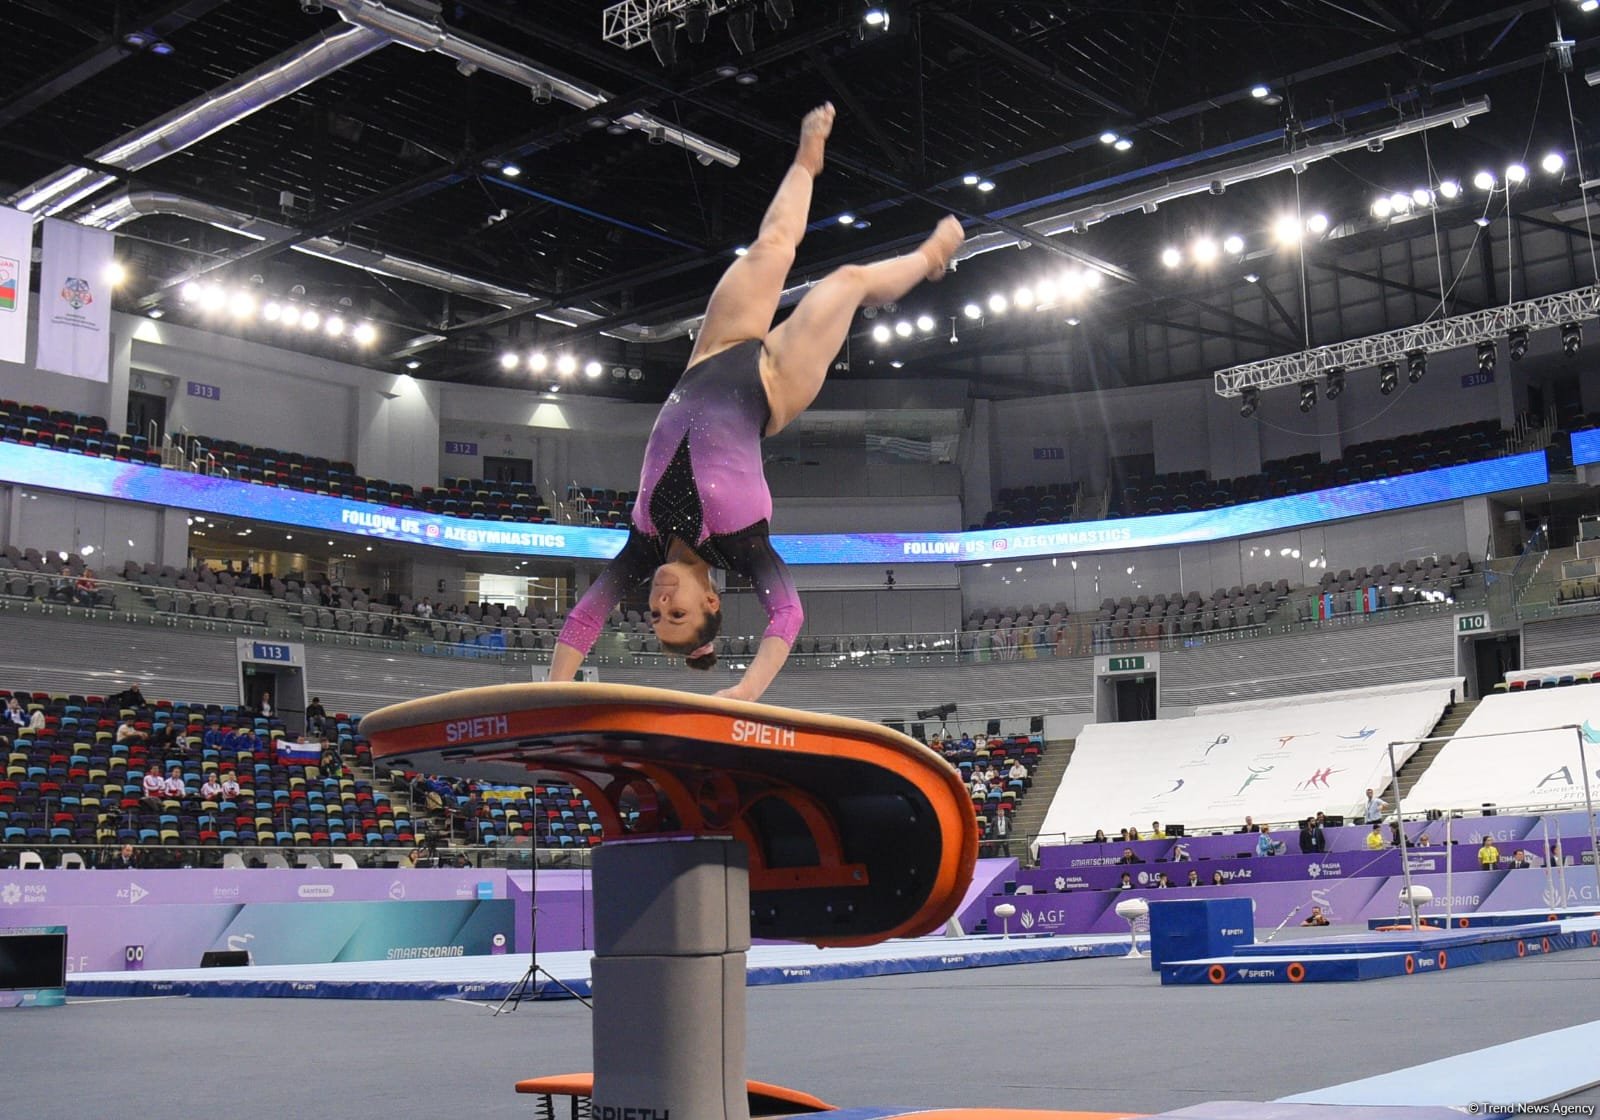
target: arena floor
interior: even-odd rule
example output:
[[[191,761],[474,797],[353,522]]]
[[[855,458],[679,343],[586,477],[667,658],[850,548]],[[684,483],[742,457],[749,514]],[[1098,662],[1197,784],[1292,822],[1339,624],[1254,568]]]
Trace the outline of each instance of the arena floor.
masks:
[[[1414,978],[1339,985],[1199,988],[1160,986],[1145,960],[1099,959],[750,989],[749,1075],[809,1091],[838,1106],[944,1105],[1158,1112],[1217,1099],[1267,1101],[1521,1040],[1597,1019],[1590,996],[1600,989],[1600,951],[1588,949]],[[62,1009],[10,1013],[0,1028],[0,1053],[9,1072],[5,1115],[34,1120],[78,1120],[85,1116],[211,1120],[241,1105],[261,1114],[304,1115],[314,1110],[350,1117],[419,1116],[530,1117],[532,1104],[511,1091],[517,1077],[590,1069],[589,1011],[577,1001],[541,1001],[494,1019],[485,1005],[456,1001],[392,1002],[155,998],[74,1001]],[[1482,1068],[1519,1070],[1516,1054],[1485,1054]],[[1551,1095],[1531,1071],[1521,1097],[1530,1101]],[[1568,1084],[1565,1101],[1594,1104],[1600,1095]],[[1600,1074],[1591,1051],[1562,1064]]]

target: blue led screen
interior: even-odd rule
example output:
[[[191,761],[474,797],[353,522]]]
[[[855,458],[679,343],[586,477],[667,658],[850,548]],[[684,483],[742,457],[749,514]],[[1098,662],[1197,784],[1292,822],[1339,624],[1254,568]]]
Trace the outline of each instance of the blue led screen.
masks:
[[[1575,466],[1600,462],[1600,428],[1574,432],[1571,436],[1572,460]]]
[[[773,535],[775,548],[789,564],[884,564],[968,562],[1130,550],[1209,542],[1268,533],[1548,483],[1548,475],[1542,451],[1217,509],[1062,525],[960,532]],[[622,549],[626,531],[566,525],[529,525],[471,520],[13,444],[0,444],[0,481],[77,494],[125,500],[458,551],[578,559],[609,559]]]

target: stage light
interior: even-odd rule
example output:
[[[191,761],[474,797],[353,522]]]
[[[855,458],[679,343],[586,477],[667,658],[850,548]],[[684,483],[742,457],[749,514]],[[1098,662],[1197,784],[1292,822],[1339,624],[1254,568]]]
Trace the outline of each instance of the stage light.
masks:
[[[1519,361],[1526,355],[1529,344],[1529,331],[1525,328],[1516,328],[1509,331],[1507,336],[1509,357],[1513,361]]]
[[[301,317],[301,311],[296,305],[290,304],[283,306],[281,314],[281,322],[286,326],[292,327],[298,324]]]
[[[1477,347],[1477,365],[1480,373],[1492,373],[1495,367],[1497,358],[1497,351],[1495,343],[1489,339],[1479,343]]]
[[[1272,229],[1274,239],[1282,246],[1292,246],[1299,243],[1302,233],[1302,227],[1298,218],[1294,215],[1285,214],[1280,216],[1274,221]]]
[[[1022,287],[1013,292],[1012,303],[1017,307],[1025,310],[1035,306],[1035,294],[1029,287]]]
[[[186,303],[191,303],[199,301],[203,294],[201,286],[192,281],[183,285],[180,294],[181,300]]]
[[[1472,181],[1475,188],[1482,191],[1491,191],[1495,188],[1497,181],[1493,173],[1487,170],[1480,170],[1474,176]]]
[[[977,189],[983,193],[989,193],[996,189],[996,185],[993,181],[987,180],[983,180],[977,184]]]
[[[1454,200],[1460,195],[1460,183],[1454,180],[1444,180],[1439,183],[1438,194],[1446,200]]]
[[[789,22],[794,16],[794,6],[792,0],[766,0],[765,9],[769,23],[775,30],[786,28]]]
[[[563,353],[559,356],[555,363],[556,372],[563,377],[571,377],[577,369],[577,361],[572,355]]]
[[[102,278],[106,284],[113,288],[122,284],[126,280],[127,272],[121,262],[113,260],[103,270]]]
[[[852,225],[857,221],[856,216],[847,212],[838,216],[837,220],[840,225]]]
[[[748,251],[748,247],[744,246],[739,246],[734,249],[734,255],[741,258],[747,255]]]
[[[1402,215],[1408,212],[1412,206],[1412,196],[1403,192],[1396,192],[1389,197],[1389,201],[1392,212],[1396,215]]]
[[[1300,384],[1299,412],[1308,413],[1315,407],[1317,399],[1317,387],[1315,381],[1307,381]]]
[[[1217,243],[1209,237],[1201,237],[1194,242],[1191,248],[1191,255],[1196,263],[1202,265],[1209,265],[1215,262],[1219,253]]]
[[[969,173],[963,176],[963,184],[967,186],[975,186],[979,184],[980,178],[977,174]]]
[[[662,67],[669,68],[676,64],[677,59],[676,44],[677,25],[675,20],[671,16],[653,21],[648,27],[648,37],[655,56]]]
[[[1255,272],[1247,272],[1241,277],[1244,281],[1251,284],[1257,284],[1260,280],[1260,275]]]
[[[915,331],[911,322],[904,320],[900,320],[895,325],[894,330],[896,335],[901,338],[908,338],[912,336]]]
[[[321,323],[321,317],[319,313],[312,309],[308,309],[301,314],[300,325],[303,330],[312,331],[316,329]]]
[[[269,302],[262,308],[262,315],[265,320],[271,322],[276,322],[280,319],[282,311],[281,306],[275,302]]]
[[[229,311],[235,319],[245,319],[251,317],[256,309],[256,300],[249,292],[240,291],[233,294],[229,300]]]
[[[1320,235],[1326,232],[1330,224],[1328,217],[1319,212],[1312,215],[1307,221],[1306,225],[1309,232],[1315,235]]]
[[[887,324],[879,323],[872,328],[871,336],[876,343],[883,344],[889,342],[892,337],[892,330]]]
[[[1392,214],[1392,207],[1390,201],[1387,197],[1381,197],[1374,200],[1370,208],[1371,213],[1374,218],[1381,220],[1387,219]]]
[[[1110,145],[1114,144],[1120,137],[1115,131],[1107,130],[1100,134],[1099,139],[1102,144]]]
[[[1514,163],[1505,168],[1505,177],[1508,183],[1515,185],[1523,183],[1527,177],[1527,170],[1521,163]]]
[[[541,374],[546,371],[549,365],[549,357],[542,351],[533,351],[527,358],[528,369],[535,374]]]
[[[747,55],[755,51],[754,32],[755,8],[748,3],[727,11],[726,19],[729,35],[740,55]]]
[[[377,330],[371,322],[362,322],[356,326],[353,332],[353,339],[358,345],[367,346],[375,342],[377,337]]]
[[[160,307],[150,308],[147,314],[149,318],[156,320],[162,319],[166,312]]]
[[[1345,368],[1341,366],[1329,370],[1325,376],[1325,385],[1324,394],[1326,399],[1331,401],[1337,399],[1345,389],[1346,372]]]
[[[1270,95],[1271,91],[1269,87],[1261,84],[1257,84],[1250,89],[1250,94],[1252,98],[1259,100],[1265,99]]]
[[[1041,306],[1046,306],[1054,303],[1058,294],[1058,287],[1054,281],[1046,279],[1040,282],[1036,289],[1037,303]],[[1062,294],[1069,299],[1071,295],[1077,294],[1077,290],[1067,288]]]
[[[983,313],[981,308],[978,304],[969,302],[964,306],[963,311],[964,316],[971,320],[977,320],[981,318]]]
[[[508,178],[517,178],[522,174],[520,166],[514,163],[505,163],[501,169],[501,174]]]
[[[519,357],[515,352],[508,351],[502,353],[499,360],[500,368],[504,371],[510,372],[517,369],[520,361]]]
[[[420,360],[412,359],[405,362],[405,367],[407,370],[414,371],[420,369],[422,364]]]
[[[1413,384],[1418,383],[1425,376],[1427,369],[1427,352],[1419,349],[1407,352],[1407,373],[1408,381]]]
[[[1008,300],[1003,294],[995,293],[990,296],[987,302],[988,309],[993,313],[998,314],[1004,314],[1007,310],[1009,306]]]
[[[1252,386],[1241,389],[1241,404],[1239,412],[1241,417],[1248,418],[1255,413],[1259,405],[1259,389]]]
[[[1579,6],[1579,10],[1586,13],[1595,11],[1600,5],[1600,0],[1580,0]]]
[[[1245,244],[1244,240],[1239,235],[1229,235],[1224,240],[1222,246],[1224,251],[1231,255],[1238,255],[1244,252]]]
[[[1417,207],[1425,207],[1431,205],[1434,200],[1432,192],[1426,188],[1416,188],[1412,193],[1412,200]]]
[[[1563,352],[1568,356],[1576,355],[1582,347],[1582,327],[1574,321],[1561,325],[1561,341]]]
[[[342,336],[344,332],[346,324],[342,318],[338,316],[332,316],[326,320],[324,328],[327,334],[331,337],[337,338]]]
[[[1070,316],[1065,321],[1069,327],[1075,327],[1080,325],[1081,320],[1075,316]]]
[[[1161,262],[1167,269],[1176,269],[1181,265],[1183,257],[1181,252],[1178,248],[1170,246],[1162,250],[1161,257]]]
[[[689,0],[681,11],[688,40],[693,44],[702,44],[707,37],[709,22],[709,10],[706,0]]]
[[[887,10],[873,5],[867,9],[863,17],[863,23],[866,27],[886,32],[890,23],[890,17]]]
[[[584,369],[585,376],[590,379],[596,379],[603,375],[604,370],[602,364],[597,360],[591,360],[585,364]]]
[[[1565,163],[1564,156],[1558,152],[1549,152],[1541,159],[1541,169],[1548,174],[1559,174],[1564,168]]]
[[[1132,140],[1126,137],[1120,137],[1112,145],[1114,149],[1119,152],[1125,152],[1132,149],[1133,145]]]
[[[1387,396],[1394,392],[1398,384],[1398,366],[1396,362],[1391,361],[1381,364],[1380,369],[1379,390],[1381,394]]]
[[[1102,274],[1096,270],[1090,269],[1083,272],[1074,274],[1081,278],[1083,285],[1091,290],[1097,290],[1102,286],[1103,280]]]
[[[200,303],[203,310],[210,312],[219,311],[228,304],[228,295],[220,285],[212,284],[204,288],[200,297]]]
[[[936,323],[932,316],[927,314],[923,314],[918,316],[915,324],[918,330],[924,333],[930,333],[935,329]]]

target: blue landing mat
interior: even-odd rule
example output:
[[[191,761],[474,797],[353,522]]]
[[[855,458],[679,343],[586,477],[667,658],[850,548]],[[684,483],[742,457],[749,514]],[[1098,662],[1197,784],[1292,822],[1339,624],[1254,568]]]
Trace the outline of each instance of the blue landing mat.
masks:
[[[1559,921],[1600,916],[1600,910],[1590,909],[1526,910],[1456,915],[1448,919],[1452,930],[1475,928],[1510,926],[1545,921]],[[1410,914],[1368,919],[1368,928],[1374,930],[1387,926],[1409,924]],[[1423,925],[1433,924],[1442,929],[1446,921],[1445,915],[1423,915]]]
[[[1430,952],[1442,948],[1447,950],[1506,939],[1508,927],[1498,927],[1428,933],[1400,932],[1377,934],[1352,934],[1303,939],[1291,942],[1242,945],[1234,949],[1235,956],[1282,956],[1289,947],[1297,954],[1327,955],[1345,953]],[[1557,922],[1516,925],[1516,936],[1540,937],[1561,933],[1563,927]]]

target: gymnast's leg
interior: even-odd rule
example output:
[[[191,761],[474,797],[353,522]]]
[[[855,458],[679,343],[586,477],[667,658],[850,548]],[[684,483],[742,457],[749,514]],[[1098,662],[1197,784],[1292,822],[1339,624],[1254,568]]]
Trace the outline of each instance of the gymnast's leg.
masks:
[[[812,195],[813,179],[822,171],[825,145],[835,118],[835,109],[829,102],[809,112],[802,122],[798,151],[765,214],[757,238],[725,272],[712,295],[690,359],[690,365],[742,341],[763,338],[767,335],[798,246],[805,232]]]
[[[961,226],[954,217],[946,216],[917,251],[879,263],[843,266],[819,282],[799,303],[794,313],[767,337],[762,373],[772,414],[765,435],[775,435],[809,407],[821,388],[833,359],[842,347],[858,307],[897,301],[924,279],[938,279],[965,237]]]

